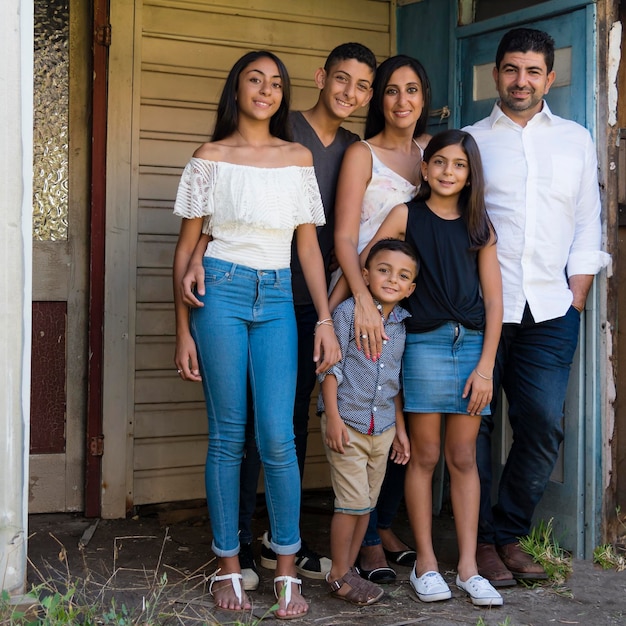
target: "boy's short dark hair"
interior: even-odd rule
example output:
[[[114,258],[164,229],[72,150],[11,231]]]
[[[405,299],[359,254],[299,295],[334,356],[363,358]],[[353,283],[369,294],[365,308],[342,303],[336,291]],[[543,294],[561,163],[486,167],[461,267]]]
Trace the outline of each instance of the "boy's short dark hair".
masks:
[[[365,263],[365,268],[369,269],[372,259],[379,253],[383,251],[395,251],[402,252],[414,261],[416,268],[415,280],[419,271],[420,264],[414,249],[410,244],[403,240],[392,238],[388,238],[386,239],[382,239],[373,245],[368,254]]]
[[[547,68],[548,73],[552,71],[554,63],[554,52],[555,44],[553,38],[547,33],[541,30],[526,28],[516,28],[510,30],[504,34],[499,44],[496,54],[495,64],[498,69],[505,54],[509,52],[533,52],[543,54]]]
[[[331,66],[341,61],[353,59],[365,64],[371,68],[372,72],[376,71],[377,62],[374,53],[367,47],[359,43],[350,42],[341,44],[333,49],[328,56],[324,65],[324,69],[328,72]]]

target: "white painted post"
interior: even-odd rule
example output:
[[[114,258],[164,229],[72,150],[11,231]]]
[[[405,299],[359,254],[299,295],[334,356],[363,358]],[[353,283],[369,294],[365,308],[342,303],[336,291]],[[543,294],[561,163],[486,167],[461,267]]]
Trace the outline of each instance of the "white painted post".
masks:
[[[28,462],[29,440],[32,272],[33,62],[33,8],[31,0],[1,0],[0,5],[0,39],[2,43],[4,61],[0,65],[0,265],[0,392],[0,590],[7,590],[13,597],[25,592],[28,509]]]

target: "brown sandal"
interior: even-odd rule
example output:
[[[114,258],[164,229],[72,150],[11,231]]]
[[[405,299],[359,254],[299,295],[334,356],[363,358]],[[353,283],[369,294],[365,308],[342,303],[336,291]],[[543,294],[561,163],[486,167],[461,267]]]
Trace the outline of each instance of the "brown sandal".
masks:
[[[384,594],[384,590],[378,586],[371,582],[362,578],[355,572],[354,568],[350,568],[344,576],[334,581],[329,581],[329,574],[326,574],[326,581],[331,589],[331,593],[334,597],[351,603],[357,605],[370,605],[378,601]],[[351,589],[345,594],[336,593],[342,588],[344,584],[348,584]]]

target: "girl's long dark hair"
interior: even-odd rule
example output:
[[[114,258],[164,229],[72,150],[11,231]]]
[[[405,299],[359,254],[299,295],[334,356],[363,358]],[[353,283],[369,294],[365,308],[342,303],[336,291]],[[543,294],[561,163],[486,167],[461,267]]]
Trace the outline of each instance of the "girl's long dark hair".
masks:
[[[424,151],[423,162],[428,163],[434,154],[446,147],[452,145],[459,145],[465,153],[468,159],[469,173],[468,179],[469,185],[464,187],[460,194],[458,206],[462,216],[466,222],[472,249],[479,249],[487,245],[492,237],[496,237],[495,231],[487,213],[484,198],[485,187],[482,163],[480,152],[475,140],[469,133],[460,130],[453,129],[443,131],[433,136]],[[431,189],[428,182],[423,179],[415,200],[427,200],[431,194]]]
[[[228,137],[237,130],[238,122],[238,108],[236,96],[239,84],[239,78],[243,70],[251,63],[260,58],[267,57],[276,63],[282,83],[282,100],[278,110],[270,119],[270,134],[276,137],[288,141],[292,140],[288,119],[290,103],[290,80],[286,67],[276,55],[268,51],[261,50],[247,53],[234,64],[227,77],[218,105],[216,122],[211,142],[217,141]]]
[[[367,139],[381,132],[385,126],[383,103],[385,90],[393,73],[399,68],[407,66],[414,70],[420,80],[424,103],[423,109],[414,130],[413,137],[417,137],[423,134],[426,130],[431,99],[431,87],[426,71],[421,63],[415,58],[404,55],[397,55],[387,59],[380,64],[376,72],[372,86],[373,93],[366,120],[364,138]]]

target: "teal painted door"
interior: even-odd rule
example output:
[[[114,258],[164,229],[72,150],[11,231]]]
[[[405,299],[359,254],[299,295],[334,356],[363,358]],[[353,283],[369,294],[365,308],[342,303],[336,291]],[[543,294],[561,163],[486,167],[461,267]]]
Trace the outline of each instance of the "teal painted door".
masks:
[[[593,502],[594,494],[588,482],[588,463],[595,467],[595,455],[592,441],[586,442],[588,427],[587,421],[596,419],[594,412],[585,409],[591,404],[585,390],[590,388],[589,379],[585,377],[585,362],[591,371],[586,375],[594,377],[596,360],[592,350],[587,349],[585,322],[583,318],[579,345],[572,368],[565,410],[565,438],[560,457],[547,490],[536,512],[535,521],[554,519],[555,535],[561,544],[580,558],[589,550],[585,548],[589,511],[595,508]],[[554,38],[557,50],[555,65],[557,77],[546,99],[552,111],[559,115],[576,121],[583,125],[594,116],[588,114],[588,101],[592,101],[593,81],[587,72],[588,39],[587,34],[587,10],[583,8],[570,13],[523,24],[549,32]],[[459,128],[489,115],[497,94],[492,76],[495,54],[500,38],[510,27],[479,34],[474,24],[470,36],[458,40],[458,59],[459,93],[461,98]],[[496,477],[501,472],[511,438],[508,420],[502,419],[504,426],[494,439],[494,460],[496,464]]]

